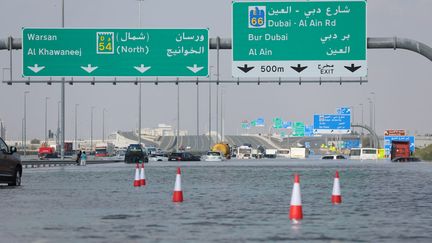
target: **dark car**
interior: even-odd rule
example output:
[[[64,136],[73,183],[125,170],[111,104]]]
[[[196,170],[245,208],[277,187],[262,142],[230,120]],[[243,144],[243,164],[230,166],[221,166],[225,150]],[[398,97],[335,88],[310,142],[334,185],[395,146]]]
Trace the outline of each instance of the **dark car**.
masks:
[[[416,157],[396,157],[398,158],[394,158],[394,159],[390,161],[395,162],[421,162],[421,159],[420,159]]]
[[[170,161],[200,161],[200,157],[198,156],[196,156],[188,152],[173,152],[175,153],[171,153],[168,159]]]
[[[21,161],[19,155],[14,154],[17,150],[15,146],[8,147],[4,141],[0,136],[0,183],[8,183],[9,186],[21,186],[22,166]]]
[[[141,161],[145,163],[146,163],[149,161],[147,153],[145,149],[139,144],[130,144],[127,149],[126,153],[125,154],[125,163],[137,163]]]

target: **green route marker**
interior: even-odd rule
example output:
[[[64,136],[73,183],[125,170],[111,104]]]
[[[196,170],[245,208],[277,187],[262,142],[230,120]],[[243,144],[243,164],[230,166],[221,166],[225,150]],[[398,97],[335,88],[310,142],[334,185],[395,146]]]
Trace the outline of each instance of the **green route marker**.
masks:
[[[57,29],[23,28],[23,76],[131,76],[135,77],[146,76],[171,76],[175,77],[190,76],[208,76],[209,44],[208,29],[67,29]]]
[[[233,56],[232,73],[234,77],[250,77],[277,78],[281,77],[296,78],[306,77],[321,78],[350,77],[367,77],[367,67],[366,0],[330,0],[320,1],[314,0],[308,1],[296,0],[287,2],[261,2],[257,1],[243,2],[233,2],[233,25],[232,29],[233,33]]]

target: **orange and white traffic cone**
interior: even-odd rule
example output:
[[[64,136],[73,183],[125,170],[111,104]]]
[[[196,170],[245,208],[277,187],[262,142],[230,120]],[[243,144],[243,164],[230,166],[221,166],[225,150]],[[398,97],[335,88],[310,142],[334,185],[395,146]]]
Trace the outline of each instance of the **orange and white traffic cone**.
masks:
[[[179,167],[177,170],[177,172],[175,184],[173,196],[173,202],[183,202],[183,194],[181,186],[181,171]]]
[[[139,187],[140,185],[140,176],[139,169],[139,165],[137,162],[135,171],[135,175],[134,184],[133,182],[134,187]]]
[[[303,219],[302,206],[301,200],[300,183],[299,175],[295,173],[294,178],[294,183],[292,193],[290,206],[289,219],[294,221]]]
[[[332,204],[341,204],[342,202],[342,200],[340,188],[339,174],[337,170],[335,176],[334,181],[332,195],[331,200]]]
[[[146,179],[145,174],[144,163],[142,163],[141,171],[140,176],[140,186],[145,186],[146,184]]]

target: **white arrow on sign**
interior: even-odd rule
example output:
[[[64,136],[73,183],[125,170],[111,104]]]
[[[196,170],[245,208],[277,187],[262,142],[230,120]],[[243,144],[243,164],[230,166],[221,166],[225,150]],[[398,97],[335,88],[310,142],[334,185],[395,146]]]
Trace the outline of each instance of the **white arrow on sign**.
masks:
[[[135,66],[134,68],[141,73],[143,73],[150,69],[152,67],[145,67],[144,64],[139,65],[141,66]]]
[[[27,67],[35,73],[37,73],[45,68],[45,66],[40,66],[39,68],[38,64],[33,65],[35,66],[29,66]]]
[[[91,64],[88,64],[87,67],[83,66],[81,66],[82,69],[89,73],[91,73],[99,67],[92,67]]]
[[[205,67],[198,67],[197,64],[194,64],[193,67],[187,66],[188,69],[194,73],[196,73],[203,69]]]

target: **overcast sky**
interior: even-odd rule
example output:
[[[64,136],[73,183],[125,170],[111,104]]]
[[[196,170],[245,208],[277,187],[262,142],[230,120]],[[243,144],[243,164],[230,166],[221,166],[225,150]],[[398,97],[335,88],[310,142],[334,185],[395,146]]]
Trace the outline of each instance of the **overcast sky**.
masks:
[[[361,104],[364,104],[364,122],[369,124],[369,110],[368,99],[374,91],[376,102],[376,129],[381,135],[385,129],[405,129],[412,133],[432,133],[431,91],[432,87],[432,63],[423,56],[405,50],[375,49],[368,52],[369,83],[361,85],[357,84],[309,84],[259,85],[245,84],[240,86],[229,84],[221,86],[224,91],[224,111],[226,134],[240,133],[240,121],[264,117],[268,123],[276,115],[288,121],[302,121],[311,125],[314,113],[333,113],[338,106],[354,106],[355,123],[361,122]],[[103,84],[92,86],[88,84],[66,85],[66,139],[72,139],[74,135],[74,106],[79,103],[78,122],[78,137],[90,138],[90,107],[95,106],[94,133],[97,138],[102,136],[102,108],[106,109],[106,132],[136,129],[138,121],[138,87],[131,84]],[[145,0],[142,5],[142,28],[210,28],[210,37],[231,38],[231,0]],[[21,123],[23,116],[23,91],[31,91],[27,96],[27,138],[44,137],[44,112],[45,97],[50,97],[48,105],[48,127],[54,131],[57,127],[57,104],[60,99],[60,85],[33,84],[29,86],[18,84],[10,86],[0,83],[0,119],[6,124],[8,139],[19,139],[21,135]],[[368,5],[368,37],[407,37],[432,46],[432,33],[430,29],[432,0],[369,0]],[[65,27],[93,27],[138,28],[138,0],[65,0]],[[61,27],[61,0],[0,0],[0,38],[21,37],[21,27]],[[155,127],[159,123],[176,124],[177,108],[177,87],[173,84],[158,85],[143,85],[143,118],[142,127]],[[195,135],[196,127],[196,86],[191,84],[180,85],[181,99],[181,129],[186,129]],[[200,130],[203,134],[208,128],[208,84],[202,84],[200,88]],[[231,75],[231,50],[222,50],[221,55],[221,79],[229,79]],[[14,51],[14,79],[21,79],[21,51]],[[0,53],[0,65],[2,69],[9,66],[9,53],[3,49]],[[215,51],[211,51],[210,65],[216,66]]]

